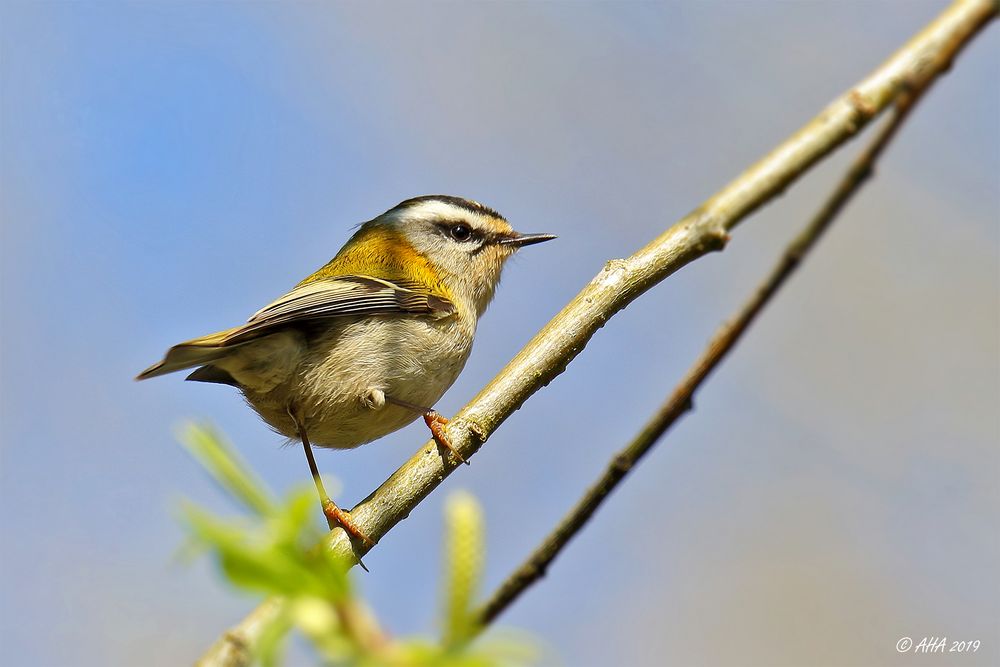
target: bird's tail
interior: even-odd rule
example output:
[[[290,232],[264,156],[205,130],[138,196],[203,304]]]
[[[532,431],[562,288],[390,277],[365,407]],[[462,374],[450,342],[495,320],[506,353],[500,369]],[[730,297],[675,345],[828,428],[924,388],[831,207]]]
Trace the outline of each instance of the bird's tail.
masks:
[[[232,334],[242,328],[238,327],[180,343],[170,348],[162,360],[141,372],[135,379],[142,380],[197,366],[208,364],[225,356],[233,350]]]

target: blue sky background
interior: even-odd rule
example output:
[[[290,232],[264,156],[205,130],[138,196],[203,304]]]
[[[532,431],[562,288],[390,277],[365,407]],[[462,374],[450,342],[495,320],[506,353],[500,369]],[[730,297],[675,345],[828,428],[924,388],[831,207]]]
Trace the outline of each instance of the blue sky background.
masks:
[[[413,195],[448,192],[498,207],[519,230],[556,232],[560,240],[526,251],[509,266],[465,373],[437,407],[451,415],[611,258],[629,254],[704,199],[881,61],[939,11],[938,3],[508,3],[14,2],[0,9],[0,306],[3,661],[12,665],[187,665],[255,602],[223,587],[209,564],[179,565],[176,505],[182,496],[222,510],[230,505],[174,441],[174,428],[188,418],[209,419],[225,431],[276,490],[308,479],[299,449],[285,449],[230,389],[169,378],[138,385],[130,379],[174,342],[236,324],[334,255],[354,225]],[[535,633],[565,665],[912,665],[893,648],[901,636],[982,640],[980,652],[939,664],[1000,664],[1000,415],[1000,34],[994,26],[973,44],[915,114],[864,192],[697,399],[697,408],[637,470],[540,582],[501,621]],[[489,524],[487,587],[497,584],[544,535],[666,394],[717,326],[748,294],[857,149],[853,144],[738,229],[728,249],[682,270],[609,323],[563,375],[525,405],[474,458],[381,543],[357,581],[391,632],[434,632],[443,501],[450,489],[467,488],[482,501]],[[366,495],[427,438],[419,423],[354,452],[319,452],[320,468],[342,480],[338,499],[347,506]]]

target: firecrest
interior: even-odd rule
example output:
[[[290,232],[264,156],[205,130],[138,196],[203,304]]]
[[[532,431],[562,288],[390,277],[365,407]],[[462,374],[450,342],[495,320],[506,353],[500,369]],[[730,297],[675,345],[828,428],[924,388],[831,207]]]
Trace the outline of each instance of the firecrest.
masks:
[[[436,440],[455,455],[442,427],[447,423],[432,407],[455,380],[469,358],[478,321],[493,297],[505,261],[521,247],[551,240],[552,234],[518,234],[498,212],[473,200],[433,194],[407,200],[362,225],[331,261],[254,315],[244,325],[184,342],[169,348],[163,360],[137,375],[140,380],[194,367],[187,380],[231,385],[240,390],[252,408],[279,434],[301,441],[330,526],[342,525],[352,537],[371,544],[346,513],[329,500],[322,484],[309,443],[328,448],[353,448],[395,431],[422,415]]]

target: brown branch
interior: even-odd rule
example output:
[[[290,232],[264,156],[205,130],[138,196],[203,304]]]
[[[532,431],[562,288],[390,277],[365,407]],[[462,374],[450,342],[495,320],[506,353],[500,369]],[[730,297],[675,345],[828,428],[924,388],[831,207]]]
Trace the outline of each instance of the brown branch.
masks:
[[[528,398],[560,374],[605,323],[644,292],[690,262],[726,245],[728,234],[743,218],[776,196],[830,152],[846,142],[894,100],[904,82],[920,82],[937,72],[928,66],[941,61],[943,53],[950,58],[998,13],[997,0],[957,0],[877,69],[743,174],[631,257],[611,262],[547,325],[520,352],[453,420],[448,428],[449,439],[462,458],[470,459],[494,431]],[[351,512],[357,526],[376,542],[403,519],[457,467],[441,457],[432,439]],[[355,549],[341,528],[331,532],[330,547],[344,555],[362,556],[368,549]],[[226,648],[218,642],[200,663],[206,667],[218,664],[246,664],[213,662],[213,656]]]
[[[752,322],[798,266],[840,212],[872,175],[875,163],[932,80],[928,78],[918,89],[900,94],[894,114],[873,141],[851,165],[843,178],[819,212],[788,246],[769,275],[733,318],[718,330],[703,353],[691,367],[667,400],[650,419],[631,443],[614,456],[602,475],[521,566],[508,577],[477,613],[480,629],[493,621],[529,587],[543,576],[553,561],[635,466],[657,443],[664,434],[683,414],[692,409],[694,393],[735,346]]]

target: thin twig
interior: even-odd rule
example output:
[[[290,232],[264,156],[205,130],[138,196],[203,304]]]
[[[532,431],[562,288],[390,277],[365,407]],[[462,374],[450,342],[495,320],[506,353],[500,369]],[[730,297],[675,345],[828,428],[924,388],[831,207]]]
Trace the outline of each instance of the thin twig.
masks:
[[[245,667],[251,664],[257,640],[265,629],[280,616],[286,605],[283,598],[271,597],[259,605],[238,624],[225,632],[195,664],[195,667]]]
[[[843,178],[819,212],[788,246],[769,275],[734,317],[717,331],[702,354],[691,367],[666,401],[650,419],[631,443],[614,456],[602,475],[521,566],[506,579],[477,613],[480,629],[488,626],[530,586],[544,576],[551,563],[582,528],[639,461],[650,451],[670,427],[691,408],[694,393],[733,348],[762,309],[791,275],[840,212],[872,175],[875,162],[896,133],[928,85],[929,80],[918,90],[901,94],[892,117],[871,143],[851,165]]]
[[[463,459],[470,459],[494,431],[528,398],[559,375],[608,320],[642,294],[689,262],[725,246],[729,232],[745,217],[775,197],[829,153],[849,140],[894,100],[903,81],[922,82],[929,74],[927,64],[939,62],[945,53],[949,59],[998,14],[997,0],[957,0],[876,70],[753,166],[630,258],[609,261],[602,271],[558,314],[521,351],[476,397],[452,419],[448,429],[449,440]],[[442,457],[434,440],[429,440],[416,454],[350,512],[357,526],[376,542],[402,520],[456,468],[458,464]],[[330,547],[345,556],[361,557],[367,549],[354,553],[349,537],[339,527],[330,534]],[[211,652],[202,658],[204,667],[212,667]]]

